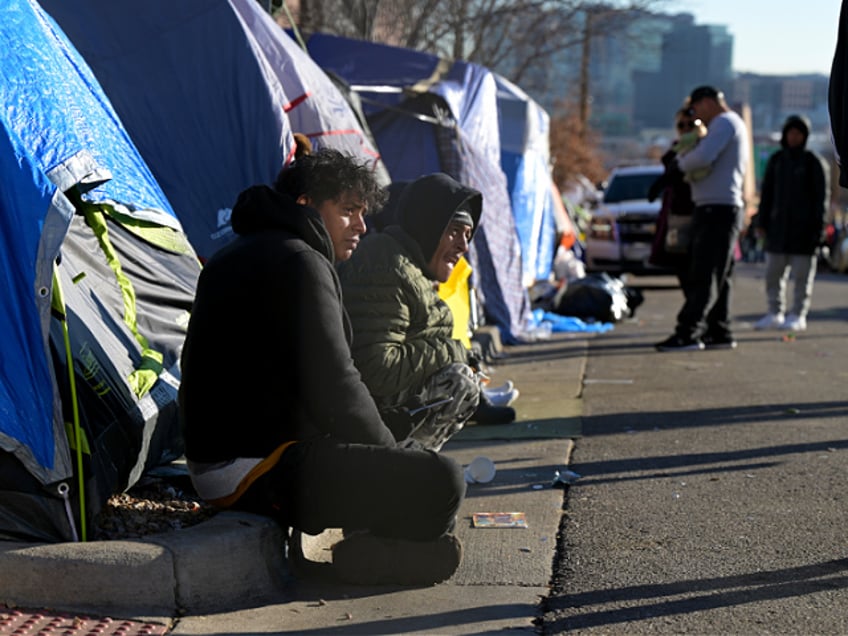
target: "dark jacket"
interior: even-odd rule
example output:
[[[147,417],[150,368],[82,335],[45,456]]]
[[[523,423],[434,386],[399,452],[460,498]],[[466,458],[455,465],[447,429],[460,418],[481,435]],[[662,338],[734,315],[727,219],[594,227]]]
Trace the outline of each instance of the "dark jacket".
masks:
[[[353,356],[367,386],[382,407],[396,406],[411,392],[415,393],[430,375],[452,362],[467,362],[468,352],[460,342],[452,337],[453,319],[449,307],[438,297],[437,284],[427,266],[452,215],[461,206],[470,212],[476,229],[482,209],[482,197],[479,192],[461,185],[446,175],[437,174],[422,178],[408,185],[398,203],[397,214],[398,225],[390,225],[382,232],[366,236],[350,259],[339,266],[339,273],[354,331]]]
[[[394,446],[394,438],[381,420],[377,408],[354,365],[349,348],[350,328],[343,306],[339,283],[332,263],[333,245],[318,213],[263,185],[242,192],[232,212],[232,227],[239,237],[212,256],[202,271],[183,352],[180,403],[187,458],[196,462],[217,462],[234,458],[265,457],[284,442],[330,435],[347,442]]]
[[[754,219],[755,226],[765,230],[765,250],[769,252],[795,254],[812,255],[821,242],[828,190],[826,173],[823,164],[816,154],[805,149],[806,139],[809,134],[809,124],[804,118],[791,115],[784,124],[780,149],[769,158],[764,175],[758,212]],[[797,148],[789,148],[786,142],[786,133],[791,127],[800,130],[805,136],[804,144]]]
[[[848,0],[842,0],[837,35],[837,41],[832,63],[829,85],[828,109],[830,115],[832,139],[837,161],[839,168],[839,185],[844,188],[848,188]]]

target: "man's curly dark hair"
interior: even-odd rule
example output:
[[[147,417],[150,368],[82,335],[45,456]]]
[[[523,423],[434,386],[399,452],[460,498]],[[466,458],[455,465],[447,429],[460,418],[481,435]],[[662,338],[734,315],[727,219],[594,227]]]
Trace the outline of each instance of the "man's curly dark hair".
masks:
[[[366,164],[358,162],[354,157],[334,149],[325,148],[311,154],[301,156],[294,162],[280,171],[274,183],[274,189],[295,199],[302,195],[308,196],[312,201],[313,206],[318,206],[325,201],[335,201],[345,192],[352,192],[361,198],[368,211],[372,212],[380,209],[386,198],[386,191],[377,183],[373,169]]]

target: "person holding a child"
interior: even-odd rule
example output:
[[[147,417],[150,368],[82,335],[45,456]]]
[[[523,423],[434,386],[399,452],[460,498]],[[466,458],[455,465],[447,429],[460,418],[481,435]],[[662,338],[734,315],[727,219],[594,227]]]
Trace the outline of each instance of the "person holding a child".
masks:
[[[702,178],[691,181],[692,198],[695,205],[689,239],[689,266],[686,274],[687,290],[683,306],[678,314],[674,334],[655,345],[657,350],[664,352],[735,348],[737,344],[731,330],[730,317],[732,279],[736,243],[744,221],[743,183],[751,152],[747,128],[742,118],[729,107],[722,92],[711,86],[699,86],[689,96],[691,115],[707,125],[707,133],[692,150],[673,159],[681,172],[688,174],[700,170],[708,170]]]

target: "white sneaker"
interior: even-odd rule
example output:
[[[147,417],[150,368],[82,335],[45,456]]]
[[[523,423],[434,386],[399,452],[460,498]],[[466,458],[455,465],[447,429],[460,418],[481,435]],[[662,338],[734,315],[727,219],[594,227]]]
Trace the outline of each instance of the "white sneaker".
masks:
[[[505,383],[496,387],[485,387],[486,392],[491,395],[497,393],[507,393],[513,390],[514,384],[511,380],[507,380]]]
[[[511,405],[520,395],[519,390],[514,388],[507,392],[490,393],[488,390],[484,390],[489,400],[493,406],[505,407]]]
[[[804,331],[807,327],[806,319],[805,317],[793,314],[789,314],[786,319],[783,325],[783,328],[790,331]]]
[[[780,312],[767,314],[754,324],[754,329],[758,330],[781,329],[784,327],[785,319],[783,313]]]

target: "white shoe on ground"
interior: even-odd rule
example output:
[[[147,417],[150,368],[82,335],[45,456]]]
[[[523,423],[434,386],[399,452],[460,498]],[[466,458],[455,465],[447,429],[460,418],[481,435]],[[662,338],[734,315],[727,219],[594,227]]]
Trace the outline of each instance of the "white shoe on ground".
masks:
[[[790,331],[804,331],[807,327],[806,319],[805,317],[793,314],[788,314],[784,323],[783,328]]]
[[[491,392],[485,388],[484,390],[491,404],[495,406],[510,406],[520,395],[519,390],[514,388],[507,392]]]
[[[515,384],[510,380],[508,380],[504,383],[496,387],[490,387],[486,386],[485,389],[488,394],[503,393],[507,393],[513,390]]]
[[[754,324],[754,329],[757,330],[782,329],[785,323],[784,313],[777,312],[779,313],[768,313]]]

